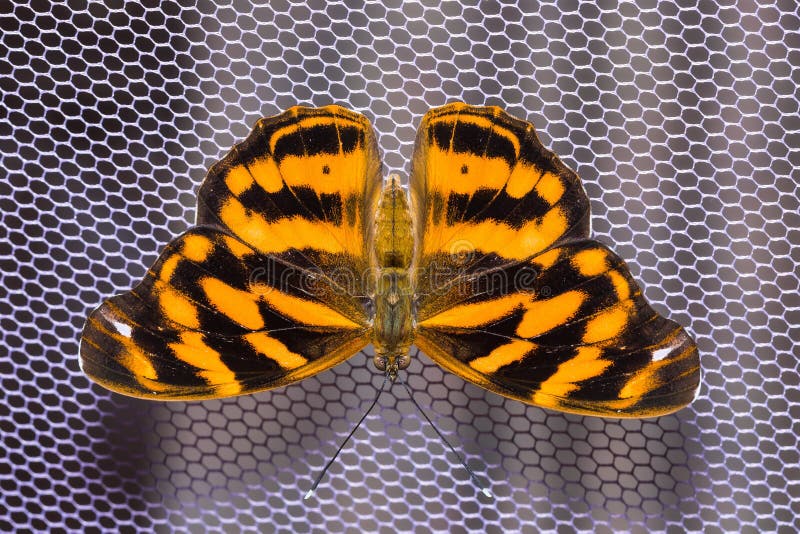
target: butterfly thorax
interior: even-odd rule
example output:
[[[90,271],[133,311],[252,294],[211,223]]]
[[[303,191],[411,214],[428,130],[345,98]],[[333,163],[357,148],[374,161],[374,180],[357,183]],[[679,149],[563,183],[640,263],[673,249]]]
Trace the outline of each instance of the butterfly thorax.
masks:
[[[385,182],[376,216],[375,265],[375,313],[373,325],[375,354],[374,363],[379,370],[387,370],[392,377],[398,369],[403,369],[410,364],[409,350],[413,340],[413,291],[411,283],[410,270],[413,253],[413,239],[410,207],[407,194],[396,175],[391,175]]]

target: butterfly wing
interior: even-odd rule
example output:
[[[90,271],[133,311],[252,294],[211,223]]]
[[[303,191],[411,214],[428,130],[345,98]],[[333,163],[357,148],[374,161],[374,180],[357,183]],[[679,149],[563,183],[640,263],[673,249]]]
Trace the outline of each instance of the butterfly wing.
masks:
[[[497,108],[480,108],[454,104],[429,112],[420,130],[411,178],[412,200],[418,239],[417,258],[417,326],[415,343],[441,366],[491,391],[535,405],[582,414],[625,417],[653,416],[674,411],[692,400],[699,383],[699,365],[696,345],[679,325],[660,316],[647,304],[623,261],[600,243],[589,240],[589,204],[578,177],[540,144],[531,124],[510,117]]]
[[[81,366],[88,375],[103,386],[128,395],[168,400],[224,397],[283,386],[334,366],[365,346],[371,337],[367,307],[371,291],[368,265],[374,213],[381,180],[380,163],[373,131],[365,117],[336,106],[317,109],[295,107],[280,115],[259,121],[248,138],[211,169],[198,194],[198,226],[170,242],[138,287],[106,301],[89,316],[81,340]]]

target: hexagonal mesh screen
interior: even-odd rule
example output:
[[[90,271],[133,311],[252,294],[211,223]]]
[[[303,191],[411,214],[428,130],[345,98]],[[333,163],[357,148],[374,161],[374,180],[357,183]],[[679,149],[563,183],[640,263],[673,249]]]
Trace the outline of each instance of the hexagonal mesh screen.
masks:
[[[797,531],[800,502],[798,443],[798,350],[800,319],[796,271],[800,253],[798,103],[800,27],[795,2],[586,2],[568,0],[525,5],[443,2],[272,2],[260,7],[236,0],[221,8],[210,2],[75,2],[4,3],[0,11],[0,158],[2,361],[0,528],[180,530],[394,531],[398,530],[571,531]],[[689,327],[699,343],[704,374],[700,397],[687,409],[659,419],[619,421],[565,415],[506,400],[442,371],[421,354],[406,375],[414,394],[497,497],[492,503],[481,497],[400,388],[394,387],[344,451],[311,501],[301,501],[310,483],[371,399],[381,380],[364,354],[300,384],[252,396],[210,402],[156,403],[121,397],[92,384],[78,371],[78,337],[87,313],[105,297],[126,290],[139,280],[165,244],[194,221],[195,192],[208,167],[245,136],[255,121],[293,105],[338,103],[365,113],[375,123],[387,170],[407,174],[416,126],[427,109],[455,100],[498,105],[535,123],[544,142],[580,173],[592,202],[594,234],[625,258],[656,309]]]

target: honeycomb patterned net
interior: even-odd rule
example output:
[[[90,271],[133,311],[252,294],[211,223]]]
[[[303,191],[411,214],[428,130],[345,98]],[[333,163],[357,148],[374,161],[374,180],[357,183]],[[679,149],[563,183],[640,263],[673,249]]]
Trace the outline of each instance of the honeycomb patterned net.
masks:
[[[800,23],[794,2],[690,2],[582,3],[567,0],[520,7],[490,2],[467,6],[455,2],[303,3],[273,2],[262,8],[237,0],[222,8],[204,0],[191,9],[174,2],[11,3],[0,19],[0,158],[2,357],[0,529],[45,527],[150,530],[251,529],[353,531],[395,530],[574,531],[795,531],[800,528],[797,343],[800,338],[796,269],[800,257],[798,93],[800,82]],[[409,386],[498,499],[485,503],[399,387],[382,397],[380,408],[356,434],[310,502],[300,502],[311,480],[364,408],[380,381],[364,353],[326,373],[281,390],[221,401],[166,404],[123,398],[90,384],[77,367],[78,336],[86,315],[102,298],[133,286],[170,238],[187,228],[194,217],[195,192],[208,167],[247,133],[255,120],[294,105],[340,103],[368,114],[378,132],[386,169],[406,172],[416,127],[427,108],[455,100],[500,105],[536,124],[544,142],[581,174],[592,202],[594,234],[625,258],[657,309],[691,328],[700,346],[705,383],[694,405],[676,414],[652,420],[606,420],[559,414],[503,399],[447,374],[421,354],[408,371]]]

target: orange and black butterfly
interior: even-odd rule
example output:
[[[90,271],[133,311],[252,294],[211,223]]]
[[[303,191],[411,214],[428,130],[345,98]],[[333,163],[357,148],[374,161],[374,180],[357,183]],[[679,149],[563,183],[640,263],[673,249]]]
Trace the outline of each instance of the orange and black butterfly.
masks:
[[[105,302],[90,315],[81,338],[81,367],[95,382],[126,395],[166,400],[221,398],[284,386],[332,367],[372,342],[376,366],[392,379],[410,362],[410,347],[415,344],[442,367],[490,391],[531,404],[568,412],[611,417],[647,417],[670,413],[691,402],[698,388],[700,373],[697,346],[682,327],[656,313],[644,299],[624,262],[604,245],[590,238],[590,204],[577,175],[541,145],[532,125],[493,107],[474,107],[457,102],[428,112],[419,130],[408,188],[394,175],[384,179],[375,136],[366,117],[335,105],[317,109],[297,107],[258,122],[249,137],[211,168],[199,191],[197,225],[170,243],[137,287]]]

